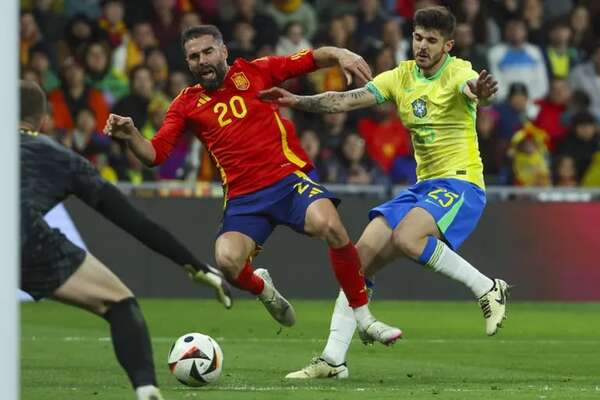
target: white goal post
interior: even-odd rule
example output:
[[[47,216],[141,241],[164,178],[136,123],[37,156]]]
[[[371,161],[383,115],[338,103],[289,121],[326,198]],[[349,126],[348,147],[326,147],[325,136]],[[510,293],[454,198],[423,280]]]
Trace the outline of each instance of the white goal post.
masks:
[[[17,400],[19,396],[19,313],[16,292],[19,276],[18,272],[20,240],[18,230],[19,210],[18,206],[19,188],[19,172],[18,119],[19,108],[18,85],[18,71],[19,57],[18,46],[19,16],[17,0],[1,0],[0,5],[0,18],[3,28],[0,37],[0,52],[2,59],[0,66],[0,86],[2,95],[0,109],[1,130],[0,135],[0,164],[2,191],[0,198],[0,241],[2,260],[0,286],[0,342],[2,359],[0,363],[0,399]]]

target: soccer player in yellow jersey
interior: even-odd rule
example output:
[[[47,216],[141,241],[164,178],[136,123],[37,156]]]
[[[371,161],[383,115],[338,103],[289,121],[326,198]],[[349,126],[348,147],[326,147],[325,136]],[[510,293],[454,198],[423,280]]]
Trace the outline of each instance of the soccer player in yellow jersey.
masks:
[[[479,154],[475,121],[477,104],[489,100],[497,90],[497,82],[484,70],[478,75],[468,62],[448,55],[453,45],[454,17],[445,7],[427,7],[416,12],[412,44],[416,59],[402,62],[394,69],[381,73],[364,87],[346,92],[328,92],[313,96],[297,96],[276,87],[260,94],[265,100],[307,111],[318,112],[342,112],[371,106],[389,101],[396,103],[400,117],[411,133],[417,164],[418,182],[391,200],[371,210],[369,214],[370,221],[357,244],[364,274],[368,279],[384,266],[400,256],[406,256],[431,269],[465,284],[478,300],[484,314],[487,335],[494,335],[505,317],[505,308],[508,286],[503,280],[488,278],[455,252],[474,229],[486,204],[482,163]],[[302,370],[290,373],[286,378],[347,378],[346,354],[355,329],[355,323],[346,299],[341,292],[337,299],[332,319],[329,339],[323,354]]]

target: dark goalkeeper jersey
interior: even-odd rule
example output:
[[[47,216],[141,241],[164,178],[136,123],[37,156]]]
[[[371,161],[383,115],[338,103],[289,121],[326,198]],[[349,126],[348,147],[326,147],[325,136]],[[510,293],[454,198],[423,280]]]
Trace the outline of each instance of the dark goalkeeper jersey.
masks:
[[[56,205],[66,199],[69,195],[73,194],[94,208],[99,193],[103,186],[108,184],[101,178],[95,169],[87,160],[75,153],[66,149],[48,137],[26,132],[20,132],[20,157],[21,175],[20,196],[21,218],[21,238],[23,242],[32,221],[43,216]]]

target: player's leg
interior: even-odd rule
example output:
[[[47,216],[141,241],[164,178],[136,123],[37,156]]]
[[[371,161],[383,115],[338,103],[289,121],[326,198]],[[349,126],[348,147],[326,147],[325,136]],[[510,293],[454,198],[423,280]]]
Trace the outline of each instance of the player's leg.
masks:
[[[295,311],[289,302],[277,291],[267,270],[263,269],[254,270],[251,261],[252,257],[256,250],[258,239],[261,245],[273,229],[269,222],[262,217],[254,216],[241,216],[227,218],[227,224],[224,223],[224,229],[243,229],[247,233],[231,230],[224,231],[217,239],[215,246],[215,252],[216,262],[218,266],[232,284],[241,289],[256,295],[276,321],[285,326],[292,326],[295,322]]]
[[[390,344],[402,336],[402,332],[397,328],[391,327],[375,319],[368,307],[368,296],[363,276],[361,272],[361,262],[357,251],[354,245],[350,240],[345,228],[342,223],[335,207],[330,199],[321,198],[311,203],[306,210],[304,231],[309,234],[325,240],[329,246],[329,256],[335,275],[347,298],[349,304],[353,309],[359,329],[364,332],[375,340],[385,344]]]
[[[482,191],[470,183],[449,179],[441,179],[429,183],[429,187],[424,188],[425,195],[403,219],[394,230],[392,240],[395,246],[406,256],[435,271],[460,282],[467,286],[480,301],[486,321],[486,331],[488,335],[494,334],[505,317],[505,299],[508,287],[503,280],[491,280],[459,255],[455,251],[475,228],[485,205],[485,196]]]
[[[143,315],[131,291],[107,268],[91,254],[87,254],[82,264],[52,295],[53,299],[85,309],[103,317],[110,325],[111,334],[114,350],[120,364],[126,372],[136,392],[138,400],[161,400],[162,398],[158,389],[155,374],[150,337]]]

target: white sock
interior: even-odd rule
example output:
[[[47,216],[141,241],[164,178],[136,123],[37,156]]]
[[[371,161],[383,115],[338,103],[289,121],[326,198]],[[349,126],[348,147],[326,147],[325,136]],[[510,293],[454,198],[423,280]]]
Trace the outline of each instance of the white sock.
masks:
[[[361,329],[366,330],[372,323],[376,321],[375,317],[371,314],[367,304],[353,309],[355,319],[358,325]]]
[[[343,364],[346,360],[346,356],[356,328],[356,320],[353,312],[343,291],[341,289],[336,300],[330,326],[330,333],[325,347],[321,356],[328,364],[337,365]]]
[[[484,275],[459,255],[449,248],[444,242],[437,240],[436,247],[430,259],[426,265],[430,267],[435,271],[449,277],[462,283],[471,289],[476,298],[480,298],[492,288],[494,284],[493,280]]]

